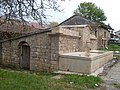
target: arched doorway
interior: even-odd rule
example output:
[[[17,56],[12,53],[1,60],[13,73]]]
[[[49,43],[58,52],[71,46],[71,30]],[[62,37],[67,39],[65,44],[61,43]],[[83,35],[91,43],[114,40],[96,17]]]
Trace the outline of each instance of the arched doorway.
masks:
[[[28,43],[24,41],[22,43],[21,41],[19,45],[20,55],[20,68],[25,69],[30,69],[30,47]]]

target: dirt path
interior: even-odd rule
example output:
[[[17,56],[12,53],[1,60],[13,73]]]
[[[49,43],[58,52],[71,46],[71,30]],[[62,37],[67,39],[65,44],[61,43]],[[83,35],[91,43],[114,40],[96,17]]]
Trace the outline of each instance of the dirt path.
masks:
[[[100,75],[100,76],[103,80],[105,82],[102,88],[100,89],[103,90],[120,90],[120,87],[118,88],[114,87],[119,85],[120,86],[120,60],[113,59],[112,61],[107,64],[109,65],[106,65],[106,66],[103,73],[101,74]]]

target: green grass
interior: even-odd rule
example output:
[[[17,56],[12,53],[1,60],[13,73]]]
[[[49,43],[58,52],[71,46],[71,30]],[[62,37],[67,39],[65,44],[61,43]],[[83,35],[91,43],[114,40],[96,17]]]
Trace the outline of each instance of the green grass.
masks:
[[[116,57],[119,61],[120,59],[120,55],[114,55],[114,57]]]
[[[120,84],[115,84],[114,86],[119,89],[120,89]]]
[[[77,86],[89,88],[95,88],[95,84],[99,84],[98,85],[103,81],[98,77],[90,76],[84,75],[78,76],[80,75],[65,75],[63,79],[63,81],[65,81],[67,83],[73,82],[74,85]]]
[[[62,78],[60,79],[53,79],[52,77],[56,75],[57,74],[45,73],[36,72],[26,71],[17,71],[9,69],[4,69],[0,68],[0,90],[88,90],[90,88],[95,88],[95,84],[99,84],[103,81],[98,77],[89,76],[83,75],[62,75]]]
[[[115,44],[110,44],[106,47],[108,47],[108,49],[104,48],[100,48],[97,50],[103,50],[116,51],[120,51],[120,46]]]
[[[115,51],[120,51],[120,46],[115,44],[109,44],[108,46],[108,50]]]

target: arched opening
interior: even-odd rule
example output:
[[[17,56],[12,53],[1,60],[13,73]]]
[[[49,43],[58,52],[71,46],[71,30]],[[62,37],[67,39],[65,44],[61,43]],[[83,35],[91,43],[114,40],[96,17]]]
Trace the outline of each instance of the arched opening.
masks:
[[[20,57],[20,68],[25,69],[30,69],[30,47],[28,43],[24,41],[23,41],[19,43],[19,47]]]

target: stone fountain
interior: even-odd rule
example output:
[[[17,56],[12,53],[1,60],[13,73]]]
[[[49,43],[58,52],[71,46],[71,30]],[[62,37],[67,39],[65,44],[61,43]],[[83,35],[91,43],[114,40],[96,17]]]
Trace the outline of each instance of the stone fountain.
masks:
[[[103,67],[107,62],[113,59],[113,52],[111,51],[106,51],[94,50],[90,50],[89,45],[88,47],[88,43],[89,43],[91,42],[86,42],[86,47],[85,52],[79,52],[65,53],[60,55],[59,62],[59,70],[66,71],[75,72],[89,74],[96,72],[99,68]]]

